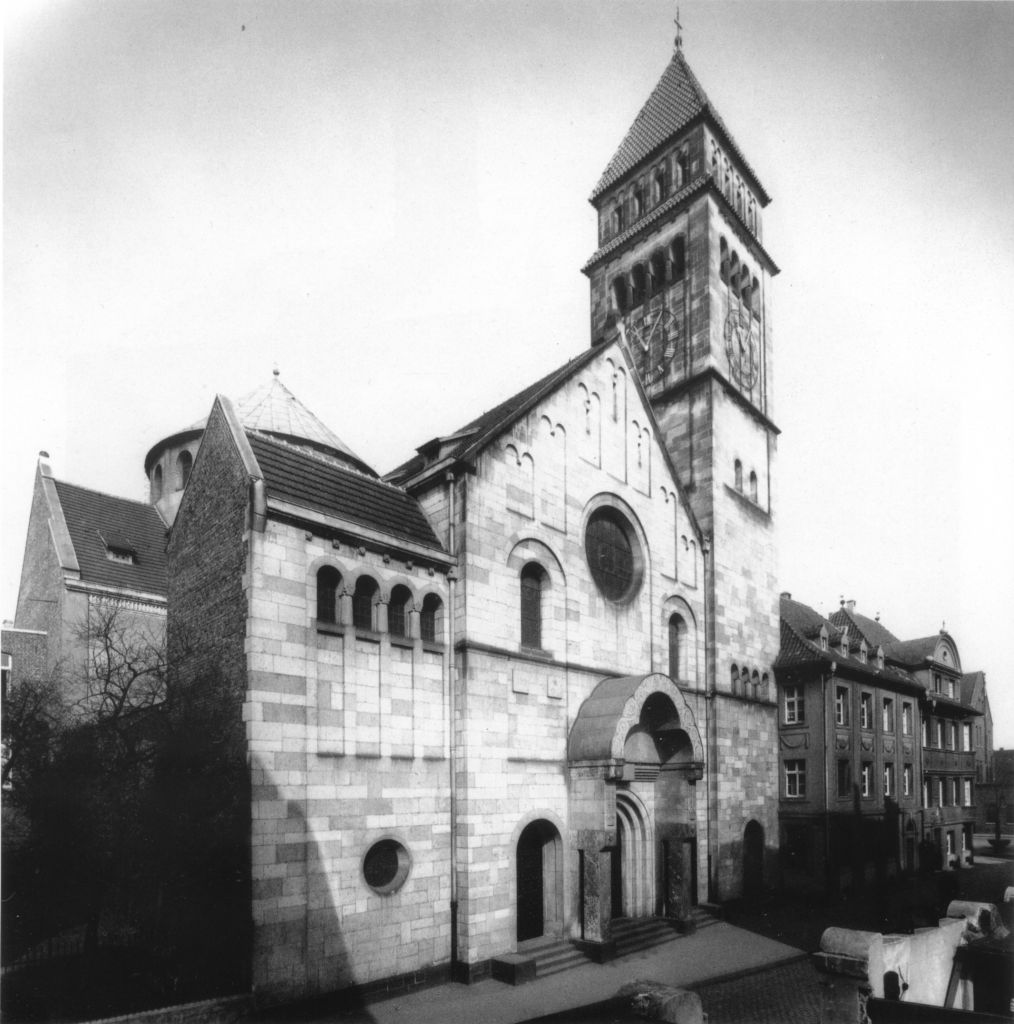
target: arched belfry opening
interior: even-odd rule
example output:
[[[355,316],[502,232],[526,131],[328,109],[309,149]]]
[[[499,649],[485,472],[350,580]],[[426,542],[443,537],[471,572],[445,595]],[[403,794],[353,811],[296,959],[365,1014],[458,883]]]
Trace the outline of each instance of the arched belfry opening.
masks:
[[[578,840],[574,852],[575,905],[579,910],[580,938],[587,943],[609,945],[612,920],[658,916],[687,923],[697,896],[697,782],[703,778],[704,750],[694,712],[678,686],[667,675],[654,675],[602,680],[580,708],[568,741],[571,827]]]

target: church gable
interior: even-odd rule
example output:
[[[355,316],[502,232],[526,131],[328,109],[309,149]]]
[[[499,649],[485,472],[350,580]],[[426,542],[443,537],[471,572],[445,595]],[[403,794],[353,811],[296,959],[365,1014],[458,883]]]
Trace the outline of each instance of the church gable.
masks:
[[[536,647],[557,658],[587,657],[589,636],[598,637],[603,667],[644,664],[658,644],[651,641],[660,620],[662,599],[676,595],[693,603],[702,574],[699,534],[640,388],[618,343],[600,349],[489,439],[475,463],[476,481],[470,482],[467,505],[469,610],[481,610],[470,626],[498,645]],[[544,625],[539,636],[521,637],[523,614],[518,583],[530,563],[543,575]],[[611,579],[608,565],[597,579],[592,563],[610,560],[609,537],[614,536],[630,561]],[[493,608],[510,609],[498,616]]]

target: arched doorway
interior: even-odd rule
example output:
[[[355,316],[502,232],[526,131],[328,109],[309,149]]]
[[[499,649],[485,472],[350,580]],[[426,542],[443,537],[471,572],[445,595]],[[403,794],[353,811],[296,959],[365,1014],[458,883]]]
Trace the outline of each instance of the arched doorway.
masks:
[[[748,897],[756,897],[761,893],[763,886],[764,834],[763,828],[756,820],[752,820],[745,826],[743,844],[743,863],[744,895]]]
[[[616,797],[616,829],[617,841],[611,855],[612,918],[625,917],[637,918],[651,916],[654,911],[654,872],[653,849],[648,820],[641,803],[629,793],[617,792]]]
[[[517,941],[521,942],[547,935],[559,934],[562,924],[562,846],[559,832],[552,823],[543,818],[527,824],[518,839],[516,860],[517,876]]]

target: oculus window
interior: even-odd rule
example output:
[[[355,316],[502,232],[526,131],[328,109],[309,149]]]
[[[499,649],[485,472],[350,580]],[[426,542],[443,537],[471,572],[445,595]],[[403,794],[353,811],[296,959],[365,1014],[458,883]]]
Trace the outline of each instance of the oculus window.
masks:
[[[407,850],[401,843],[389,838],[379,841],[369,848],[364,857],[362,867],[364,880],[373,891],[381,895],[389,895],[401,888],[408,876],[411,861]]]
[[[585,539],[585,552],[593,580],[604,597],[613,602],[622,602],[633,596],[640,584],[642,558],[639,546],[629,521],[612,507],[602,507],[593,512],[587,524]]]

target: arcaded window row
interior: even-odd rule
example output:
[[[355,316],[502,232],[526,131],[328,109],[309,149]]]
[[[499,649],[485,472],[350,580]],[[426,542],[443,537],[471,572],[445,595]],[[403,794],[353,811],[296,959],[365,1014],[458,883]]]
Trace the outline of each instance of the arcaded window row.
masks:
[[[316,620],[321,623],[337,625],[350,625],[356,629],[377,632],[379,627],[378,606],[382,603],[379,583],[369,575],[359,575],[352,590],[349,621],[342,621],[340,596],[346,592],[341,573],[333,566],[322,566],[317,573]],[[422,641],[435,642],[442,639],[442,600],[434,593],[424,595],[421,605],[409,587],[398,583],[391,590],[387,606],[387,632],[394,637],[411,638],[410,612],[419,606],[419,634]]]
[[[669,245],[654,251],[647,260],[634,264],[628,271],[613,278],[610,285],[612,302],[617,312],[623,314],[642,304],[649,298],[659,293],[666,287],[683,279],[686,272],[686,247],[684,235],[678,235]]]

